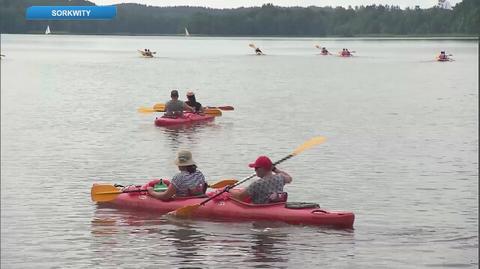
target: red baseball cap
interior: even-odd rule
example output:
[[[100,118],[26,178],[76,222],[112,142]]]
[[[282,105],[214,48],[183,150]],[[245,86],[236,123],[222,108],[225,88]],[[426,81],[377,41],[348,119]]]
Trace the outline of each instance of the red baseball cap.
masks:
[[[249,166],[249,167],[254,168],[262,168],[267,169],[267,170],[272,168],[272,162],[268,157],[264,156],[259,156],[254,163],[250,163]]]

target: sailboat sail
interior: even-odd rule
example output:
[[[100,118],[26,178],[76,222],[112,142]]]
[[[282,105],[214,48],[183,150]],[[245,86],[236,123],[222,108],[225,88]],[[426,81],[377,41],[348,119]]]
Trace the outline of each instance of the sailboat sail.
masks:
[[[187,28],[185,28],[185,36],[190,36],[190,35]]]
[[[51,33],[49,26],[47,24],[47,27],[45,33],[47,35]]]

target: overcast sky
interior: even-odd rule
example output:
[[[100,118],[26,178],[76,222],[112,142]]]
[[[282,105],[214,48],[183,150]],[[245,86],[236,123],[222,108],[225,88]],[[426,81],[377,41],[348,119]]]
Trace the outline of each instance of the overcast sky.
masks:
[[[310,5],[319,6],[341,6],[348,7],[348,5],[354,6],[375,4],[390,5],[397,5],[403,8],[408,7],[413,7],[418,5],[422,8],[428,8],[434,6],[439,0],[272,0],[268,1],[260,0],[89,0],[94,2],[98,5],[103,5],[123,3],[127,2],[132,3],[138,3],[157,6],[177,6],[181,5],[198,6],[217,8],[234,8],[243,6],[247,7],[254,6],[260,6],[265,3],[273,3],[274,5],[285,6],[312,6]],[[448,0],[453,6],[462,0]]]

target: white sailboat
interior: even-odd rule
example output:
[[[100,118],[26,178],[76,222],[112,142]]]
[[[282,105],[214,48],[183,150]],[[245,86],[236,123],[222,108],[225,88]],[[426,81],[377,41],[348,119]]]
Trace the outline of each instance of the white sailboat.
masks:
[[[186,37],[190,36],[190,35],[187,28],[185,26],[185,35]]]
[[[51,33],[49,26],[48,24],[45,32],[46,36],[47,35]]]

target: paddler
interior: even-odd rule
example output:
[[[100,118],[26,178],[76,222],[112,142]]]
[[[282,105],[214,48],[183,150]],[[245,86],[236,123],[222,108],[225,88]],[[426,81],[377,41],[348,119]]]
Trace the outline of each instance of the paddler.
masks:
[[[347,50],[349,49],[344,48],[342,51],[341,55],[344,56],[349,56],[352,54]]]
[[[256,47],[258,48],[255,48],[255,53],[258,55],[263,55],[263,52],[259,49],[261,48]]]
[[[271,160],[266,156],[259,156],[254,163],[249,164],[249,167],[254,168],[257,176],[260,178],[252,183],[244,190],[231,189],[230,192],[234,198],[242,201],[246,201],[250,200],[253,204],[265,204],[279,202],[286,202],[287,198],[287,193],[283,191],[284,185],[292,182],[292,177],[287,173],[273,166]]]
[[[150,50],[145,48],[143,52],[141,53],[145,56],[153,56]]]
[[[448,59],[447,54],[446,56],[445,51],[441,51],[439,56],[438,57],[439,59],[444,60]]]
[[[185,102],[187,105],[195,109],[195,113],[203,113],[203,108],[201,104],[202,103],[197,102],[196,99],[195,95],[193,91],[188,91],[186,95],[188,101]]]
[[[321,52],[323,54],[327,54],[330,52],[324,47],[322,47]]]
[[[208,185],[202,172],[198,170],[196,164],[193,159],[192,154],[190,151],[183,150],[178,153],[175,162],[180,172],[173,177],[170,182],[166,182],[168,189],[163,192],[158,192],[154,191],[152,186],[147,188],[148,193],[153,197],[165,201],[170,200],[176,197],[185,197],[200,196],[205,194]]]
[[[165,116],[170,117],[175,117],[182,116],[184,110],[191,111],[189,112],[194,112],[194,109],[185,103],[185,102],[178,100],[179,96],[178,91],[176,90],[172,90],[171,93],[171,100],[166,103],[165,108]]]

